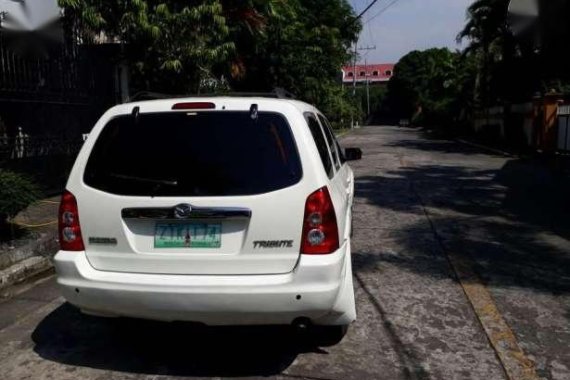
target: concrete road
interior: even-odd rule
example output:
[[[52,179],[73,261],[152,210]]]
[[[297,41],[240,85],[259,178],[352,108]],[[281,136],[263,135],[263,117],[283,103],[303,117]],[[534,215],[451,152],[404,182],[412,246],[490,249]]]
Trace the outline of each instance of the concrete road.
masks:
[[[362,128],[342,138],[342,145],[362,147],[365,159],[352,165],[357,173],[357,195],[354,208],[354,263],[358,318],[341,344],[325,348],[294,339],[286,328],[203,328],[185,324],[168,324],[131,320],[107,320],[84,316],[60,299],[52,277],[5,295],[0,304],[0,379],[160,379],[181,378],[270,377],[278,379],[508,379],[570,379],[570,251],[567,191],[564,172],[549,169],[548,163],[489,154],[461,144],[433,139],[419,131],[390,127]]]

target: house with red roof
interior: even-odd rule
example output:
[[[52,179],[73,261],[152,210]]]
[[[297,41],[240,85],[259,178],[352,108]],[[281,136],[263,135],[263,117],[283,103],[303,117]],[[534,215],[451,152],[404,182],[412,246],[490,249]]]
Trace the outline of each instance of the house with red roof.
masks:
[[[394,70],[395,64],[388,63],[384,64],[367,64],[349,65],[342,68],[343,84],[352,84],[356,78],[356,84],[365,84],[368,79],[370,85],[377,85],[386,84],[394,74]]]

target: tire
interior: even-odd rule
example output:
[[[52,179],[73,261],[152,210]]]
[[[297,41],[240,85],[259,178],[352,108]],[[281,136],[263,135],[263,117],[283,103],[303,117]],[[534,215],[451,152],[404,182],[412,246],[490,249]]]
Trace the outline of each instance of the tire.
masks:
[[[349,325],[336,325],[334,326],[313,326],[315,342],[318,346],[333,346],[340,343],[345,336],[348,330]]]

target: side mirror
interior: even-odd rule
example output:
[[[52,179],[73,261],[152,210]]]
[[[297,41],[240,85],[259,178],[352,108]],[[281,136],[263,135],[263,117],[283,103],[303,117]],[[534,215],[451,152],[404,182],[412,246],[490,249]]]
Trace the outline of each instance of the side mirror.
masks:
[[[346,148],[345,151],[345,158],[348,162],[349,161],[361,160],[362,156],[362,150],[359,148]]]

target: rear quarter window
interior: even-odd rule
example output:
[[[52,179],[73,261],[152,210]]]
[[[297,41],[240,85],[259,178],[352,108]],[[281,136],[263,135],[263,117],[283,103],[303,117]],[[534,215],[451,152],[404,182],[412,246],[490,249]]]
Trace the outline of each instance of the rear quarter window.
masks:
[[[319,114],[318,117],[326,137],[333,159],[336,169],[339,170],[342,164],[338,147],[338,143],[337,143],[333,132],[329,122],[325,117]]]
[[[317,147],[324,169],[330,179],[334,174],[334,170],[332,161],[329,153],[329,149],[321,127],[315,116],[311,113],[305,113],[305,118],[308,124],[309,129],[311,133]]]
[[[260,112],[256,121],[251,119],[249,112],[220,111],[216,112],[175,112],[142,114],[136,119],[129,115],[115,117],[102,130],[90,154],[83,176],[84,182],[91,187],[114,194],[140,196],[231,196],[260,194],[288,187],[298,183],[302,177],[302,169],[296,146],[289,125],[284,116],[276,113]]]

